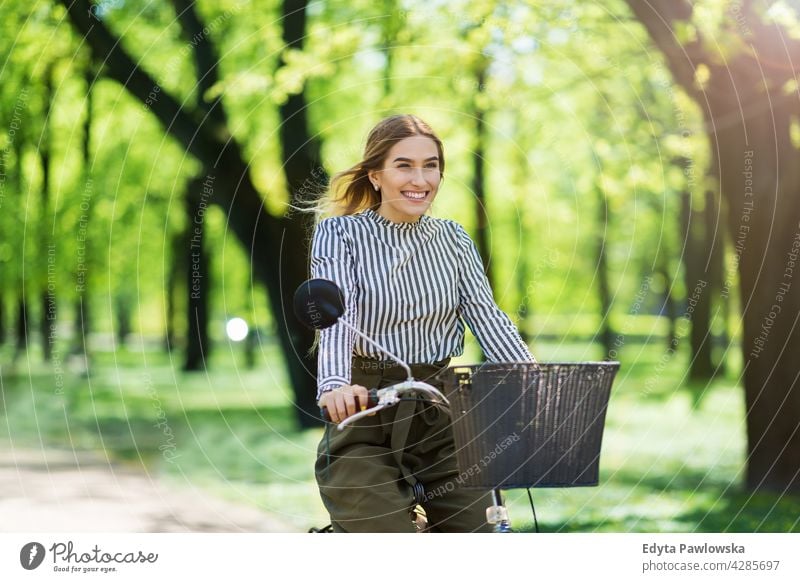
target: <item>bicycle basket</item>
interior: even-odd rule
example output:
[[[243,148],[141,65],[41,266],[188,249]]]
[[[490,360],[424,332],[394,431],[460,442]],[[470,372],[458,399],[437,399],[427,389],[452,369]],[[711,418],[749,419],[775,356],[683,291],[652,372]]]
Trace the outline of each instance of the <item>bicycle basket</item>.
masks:
[[[619,367],[619,362],[585,362],[581,363],[521,363],[450,367],[441,374],[451,406],[456,453],[461,487],[476,488],[569,487],[597,485],[601,444],[611,385]]]

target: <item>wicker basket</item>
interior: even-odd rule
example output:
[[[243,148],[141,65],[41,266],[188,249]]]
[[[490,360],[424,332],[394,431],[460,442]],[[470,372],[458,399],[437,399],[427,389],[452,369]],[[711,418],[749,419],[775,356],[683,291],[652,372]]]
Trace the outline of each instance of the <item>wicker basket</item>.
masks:
[[[442,372],[446,392],[451,402],[456,453],[460,474],[458,481],[463,488],[573,487],[597,485],[601,444],[611,385],[619,367],[619,362],[586,362],[582,363],[549,363],[485,364],[478,366],[453,366]]]

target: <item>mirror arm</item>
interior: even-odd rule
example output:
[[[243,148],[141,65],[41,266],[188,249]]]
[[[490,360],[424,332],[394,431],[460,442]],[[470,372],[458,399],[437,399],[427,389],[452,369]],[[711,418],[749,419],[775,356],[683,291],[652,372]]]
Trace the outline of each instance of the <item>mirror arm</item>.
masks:
[[[374,341],[362,332],[349,323],[342,317],[337,321],[352,331],[371,345],[377,348],[399,364],[401,365],[406,372],[408,381],[414,381],[409,366],[399,358],[390,352],[384,347]]]

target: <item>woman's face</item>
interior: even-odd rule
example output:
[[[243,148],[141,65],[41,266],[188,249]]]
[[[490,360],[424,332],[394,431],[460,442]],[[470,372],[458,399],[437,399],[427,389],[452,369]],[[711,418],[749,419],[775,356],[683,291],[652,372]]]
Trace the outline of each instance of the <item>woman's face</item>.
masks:
[[[432,139],[424,136],[413,136],[401,140],[389,150],[382,169],[369,172],[369,177],[373,185],[379,186],[381,197],[381,205],[377,212],[382,216],[394,222],[415,222],[428,210],[436,195],[441,179],[439,154],[436,144]]]

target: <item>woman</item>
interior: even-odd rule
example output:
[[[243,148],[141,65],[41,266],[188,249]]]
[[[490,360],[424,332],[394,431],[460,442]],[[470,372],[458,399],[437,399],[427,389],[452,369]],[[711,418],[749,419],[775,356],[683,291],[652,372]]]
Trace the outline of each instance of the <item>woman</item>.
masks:
[[[346,311],[343,317],[409,364],[415,377],[441,387],[434,376],[448,365],[450,358],[463,353],[464,321],[471,327],[489,361],[534,361],[512,322],[495,304],[475,246],[463,228],[453,221],[433,218],[426,214],[437,195],[445,165],[442,143],[425,122],[412,115],[397,115],[384,119],[369,133],[362,162],[333,177],[328,204],[338,216],[319,221],[312,242],[312,276],[332,280],[344,291]],[[328,429],[319,447],[315,472],[323,502],[329,511],[334,532],[414,532],[408,511],[417,501],[425,509],[430,530],[452,532],[489,531],[484,512],[491,503],[489,494],[459,488],[452,433],[448,416],[429,402],[410,400],[362,419],[342,432]],[[339,324],[321,332],[319,344],[318,405],[326,407],[334,424],[357,412],[357,402],[367,402],[367,389],[389,385],[405,379],[402,368]]]

